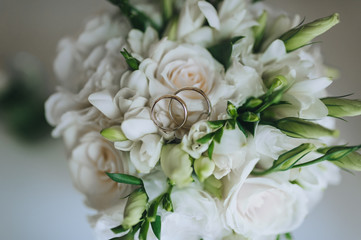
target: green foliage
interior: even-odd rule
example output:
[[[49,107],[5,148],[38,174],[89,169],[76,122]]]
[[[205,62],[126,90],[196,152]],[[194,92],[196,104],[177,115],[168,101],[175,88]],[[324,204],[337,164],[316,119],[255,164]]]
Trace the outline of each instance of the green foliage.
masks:
[[[139,69],[140,61],[135,58],[124,48],[123,47],[123,51],[119,52],[122,54],[130,68],[133,70],[137,70]]]
[[[152,28],[156,29],[159,33],[161,29],[161,26],[159,26],[148,16],[130,4],[128,0],[107,0],[111,3],[117,6],[118,6],[121,11],[128,19],[134,28],[144,31],[149,26],[154,27]]]

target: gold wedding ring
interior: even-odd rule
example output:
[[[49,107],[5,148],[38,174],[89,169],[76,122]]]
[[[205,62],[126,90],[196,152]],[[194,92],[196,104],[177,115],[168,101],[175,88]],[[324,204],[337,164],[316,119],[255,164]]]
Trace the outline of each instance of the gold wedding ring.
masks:
[[[172,95],[170,94],[165,95],[157,99],[154,103],[151,109],[151,117],[154,123],[162,130],[166,132],[175,131],[183,127],[186,123],[188,119],[188,109],[186,104],[183,99],[176,95],[184,91],[194,91],[201,95],[204,98],[207,105],[207,111],[200,114],[200,116],[197,121],[199,120],[202,115],[206,114],[206,119],[209,120],[212,110],[211,102],[210,101],[206,94],[200,89],[195,87],[186,87],[178,90]],[[169,127],[164,127],[159,121],[156,116],[155,109],[156,104],[162,100],[164,100],[165,99],[170,99],[168,106],[168,113],[171,119],[176,125],[177,126],[173,128]],[[177,101],[182,106],[183,112],[183,119],[181,123],[179,125],[178,123],[173,115],[172,104],[173,104],[173,100]]]
[[[157,99],[154,103],[151,109],[151,117],[154,123],[161,129],[166,132],[173,131],[177,130],[184,126],[184,125],[187,121],[188,117],[188,110],[186,105],[184,101],[179,97],[175,95],[173,95],[167,94],[169,95],[165,95]],[[183,120],[182,123],[173,128],[163,127],[156,117],[155,112],[155,107],[157,103],[165,99],[171,99],[170,101],[174,100],[181,104],[184,114]],[[172,120],[176,123],[173,118],[173,117],[169,111],[169,109],[168,108],[168,112],[171,116]]]

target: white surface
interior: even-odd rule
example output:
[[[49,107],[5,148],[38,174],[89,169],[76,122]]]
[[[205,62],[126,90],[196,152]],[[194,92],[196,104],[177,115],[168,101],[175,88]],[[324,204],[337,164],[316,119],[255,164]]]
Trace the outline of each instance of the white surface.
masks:
[[[48,240],[46,239],[59,240],[74,239],[81,240],[92,239],[92,233],[85,216],[90,212],[83,206],[82,197],[72,186],[61,141],[48,140],[30,145],[23,144],[4,133],[4,129],[0,128],[0,231],[0,239],[12,240],[25,239]],[[0,64],[19,51],[27,51],[37,56],[44,62],[50,74],[57,42],[60,37],[74,34],[82,28],[84,20],[91,14],[110,6],[105,1],[93,0],[62,1],[48,0],[34,0],[30,2],[23,0],[0,0]],[[307,21],[336,12],[341,13],[341,23],[323,37],[322,49],[327,63],[340,69],[342,76],[331,89],[332,95],[341,95],[354,92],[356,97],[360,98],[361,89],[360,70],[361,36],[360,17],[361,1],[353,0],[302,0],[266,0],[294,13],[307,17]],[[294,233],[296,240],[357,240],[361,238],[360,216],[361,190],[361,174],[344,174],[341,185],[329,188],[326,192],[323,200],[309,216],[301,228]],[[348,124],[340,122],[342,134],[352,144],[361,143],[360,118],[354,118]]]

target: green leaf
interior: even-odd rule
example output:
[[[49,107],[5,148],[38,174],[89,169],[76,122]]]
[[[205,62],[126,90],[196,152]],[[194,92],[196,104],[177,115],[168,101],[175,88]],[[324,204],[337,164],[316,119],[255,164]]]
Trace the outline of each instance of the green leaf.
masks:
[[[130,68],[133,70],[137,70],[139,69],[140,61],[135,58],[124,48],[123,47],[123,51],[119,52],[122,54]]]
[[[242,121],[241,123],[238,119],[236,122],[238,127],[243,133],[247,138],[248,136],[248,134],[244,127],[242,125]]]
[[[215,121],[208,121],[208,125],[213,129],[219,129],[217,128],[223,127],[223,126],[227,120],[217,120]]]
[[[212,159],[214,148],[214,141],[212,141],[208,148],[208,156],[211,160]]]
[[[198,143],[205,144],[207,143],[214,137],[215,133],[216,132],[212,132],[207,134],[201,138],[197,140]]]
[[[221,141],[222,135],[223,137],[223,132],[224,132],[223,128],[218,129],[215,133],[214,137],[214,141],[216,141],[218,143],[222,142]]]
[[[239,40],[243,38],[243,36],[239,36],[241,37],[237,37],[230,39],[225,40],[215,45],[208,48],[208,50],[215,59],[222,64],[225,68],[226,69],[229,67],[230,63],[230,59],[232,52],[232,45]]]
[[[139,240],[145,240],[147,239],[148,229],[149,231],[149,226],[150,224],[148,220],[145,220],[142,225],[140,229],[139,238]]]
[[[147,26],[151,26],[159,32],[160,32],[161,28],[160,26],[159,26],[148,16],[134,7],[130,2],[129,4],[129,0],[107,0],[111,3],[119,7],[121,11],[129,20],[134,28],[138,29],[144,32]]]
[[[235,129],[236,121],[235,119],[228,119],[225,126],[227,130],[228,128],[228,130],[231,129],[231,130]]]
[[[246,102],[243,107],[246,110],[252,110],[257,107],[261,105],[263,102],[262,100],[258,98],[252,98],[254,97],[250,98],[246,101]]]
[[[118,234],[126,231],[130,229],[127,229],[125,228],[121,225],[118,226],[113,228],[112,227],[111,231],[116,234]]]
[[[292,240],[293,238],[291,234],[292,233],[286,233],[285,236],[286,240]]]
[[[155,221],[151,223],[151,226],[154,234],[157,238],[158,239],[160,240],[161,236],[161,217],[158,215],[157,214]]]
[[[106,172],[106,173],[109,177],[110,178],[114,181],[120,183],[135,185],[143,185],[143,181],[140,179],[136,177],[130,175],[118,173],[110,173]]]

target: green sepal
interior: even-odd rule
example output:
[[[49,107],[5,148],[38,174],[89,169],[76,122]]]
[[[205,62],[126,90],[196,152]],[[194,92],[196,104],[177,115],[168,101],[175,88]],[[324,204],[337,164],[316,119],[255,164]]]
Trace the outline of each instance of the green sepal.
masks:
[[[214,121],[208,121],[208,125],[213,129],[219,129],[217,128],[223,127],[224,123],[225,125],[226,120],[218,120]]]
[[[146,240],[147,238],[149,228],[150,224],[148,220],[146,218],[142,225],[140,229],[139,238],[139,240]]]
[[[231,58],[233,44],[237,42],[239,40],[243,38],[244,38],[244,36],[240,36],[238,37],[233,37],[235,38],[225,40],[215,45],[208,48],[208,50],[215,59],[223,65],[226,70],[229,67],[230,63],[230,56]]]
[[[161,236],[161,216],[157,215],[154,222],[151,222],[151,226],[154,234],[157,238],[159,240],[160,240]]]
[[[159,26],[148,16],[134,7],[130,2],[129,4],[129,0],[107,0],[111,3],[119,7],[121,11],[128,19],[133,27],[140,30],[144,32],[145,31],[147,26],[151,26],[159,32],[160,32],[161,28],[160,26]]]
[[[109,178],[116,182],[121,183],[135,185],[143,185],[143,181],[141,179],[134,176],[129,175],[125,174],[117,173],[110,173],[106,172]]]
[[[214,143],[215,145],[214,141],[212,141],[209,146],[208,149],[207,154],[208,152],[208,156],[211,160],[212,159],[214,148]]]
[[[243,107],[244,107],[245,110],[252,110],[256,108],[262,104],[263,102],[263,100],[258,98],[254,98],[252,97],[248,99],[247,100]]]
[[[122,54],[126,61],[129,67],[133,70],[137,70],[139,69],[140,61],[135,58],[124,48],[123,47],[123,51],[119,52]]]
[[[111,228],[111,230],[112,232],[116,234],[117,234],[130,230],[125,228],[121,225],[118,226],[113,228]]]

